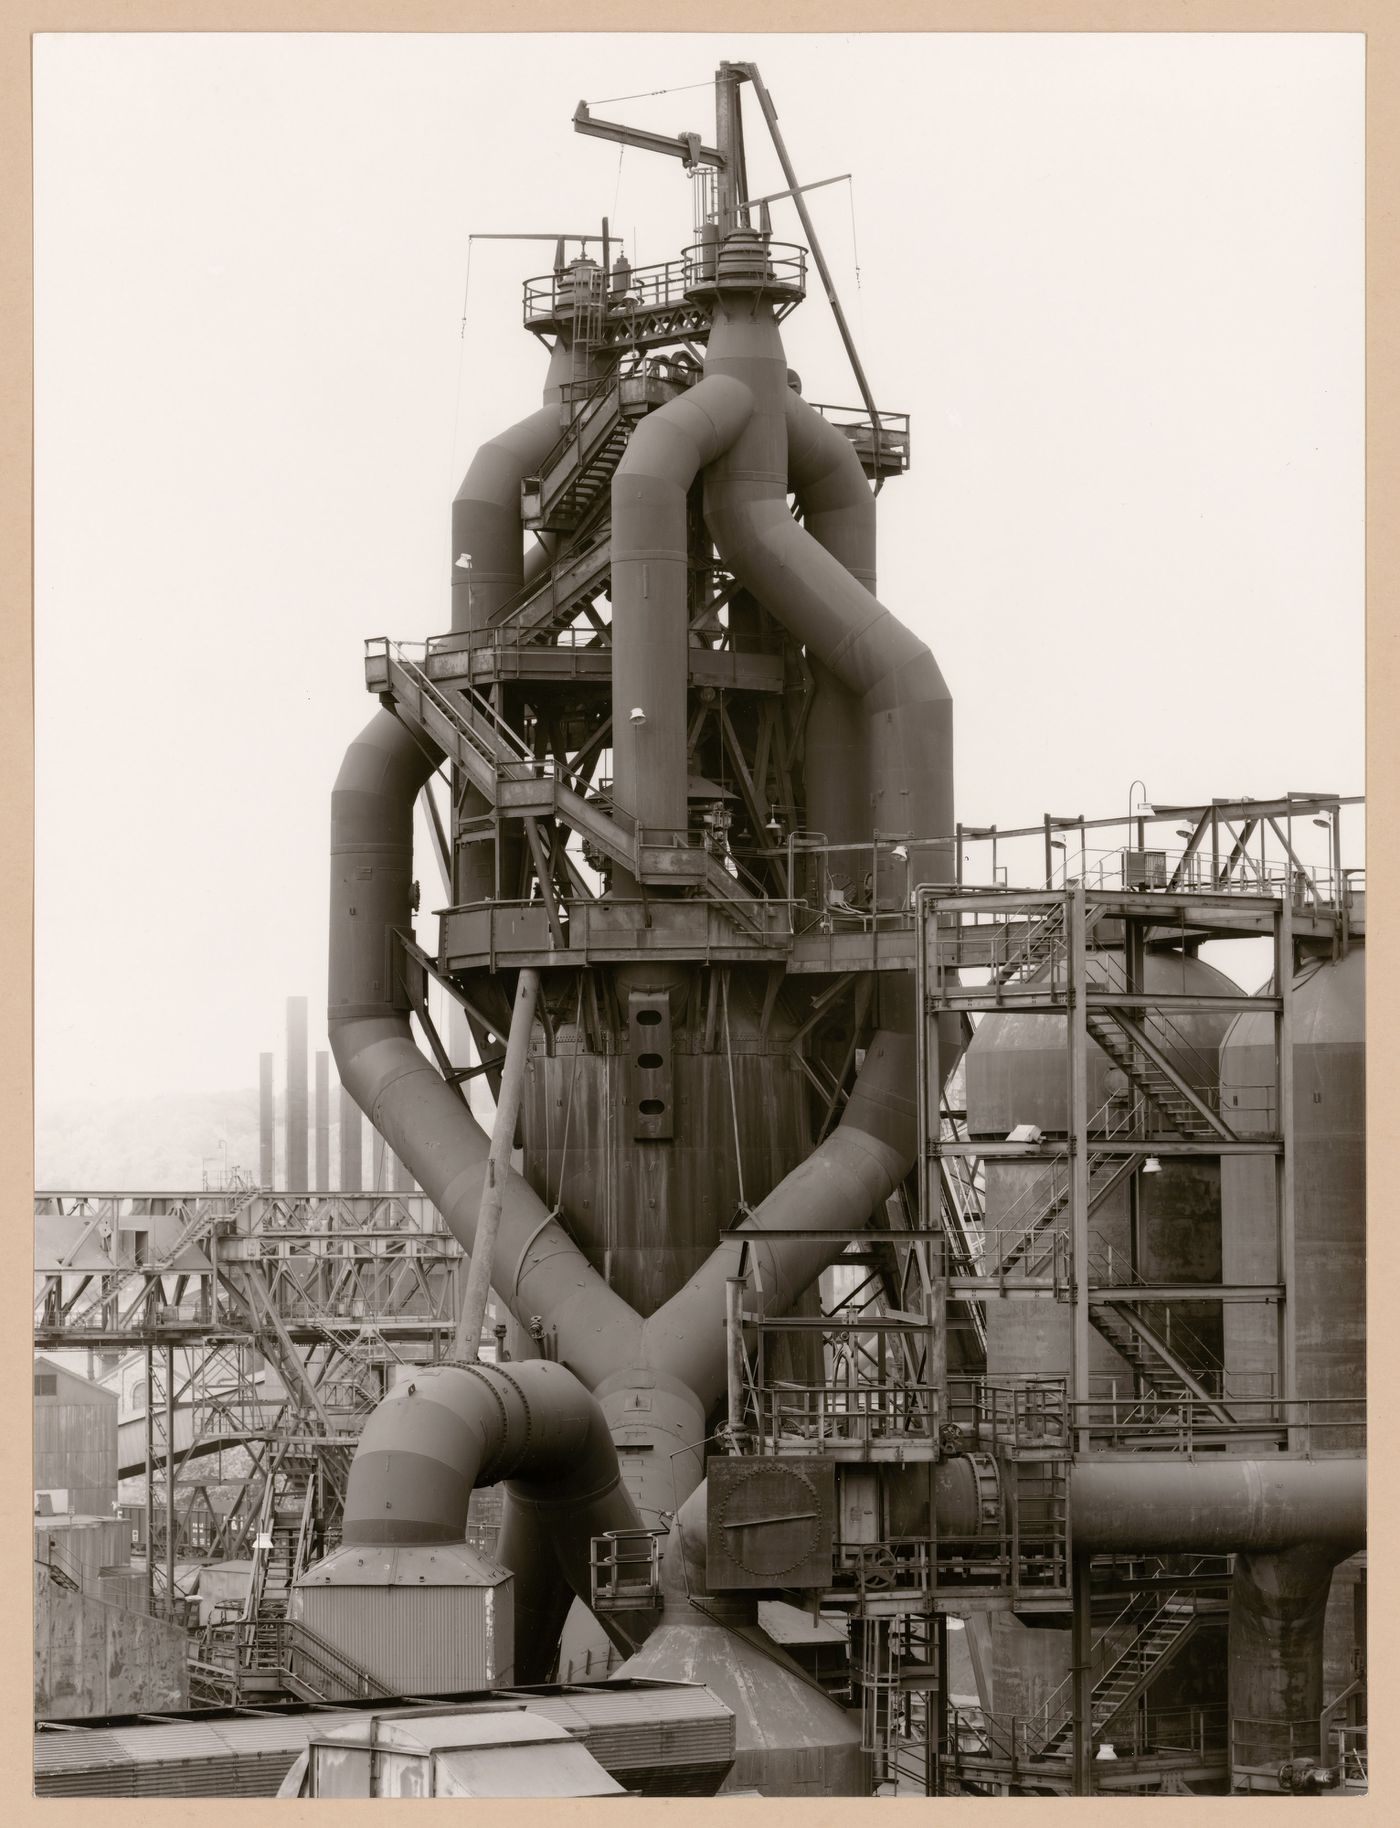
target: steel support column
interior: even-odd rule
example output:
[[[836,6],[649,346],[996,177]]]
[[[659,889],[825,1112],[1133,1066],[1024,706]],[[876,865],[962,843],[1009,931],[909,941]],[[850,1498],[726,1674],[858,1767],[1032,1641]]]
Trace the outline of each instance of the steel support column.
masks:
[[[1073,1731],[1073,1763],[1072,1794],[1088,1797],[1093,1792],[1092,1674],[1092,1629],[1090,1557],[1077,1551],[1073,1557],[1073,1604],[1071,1630],[1071,1676]]]

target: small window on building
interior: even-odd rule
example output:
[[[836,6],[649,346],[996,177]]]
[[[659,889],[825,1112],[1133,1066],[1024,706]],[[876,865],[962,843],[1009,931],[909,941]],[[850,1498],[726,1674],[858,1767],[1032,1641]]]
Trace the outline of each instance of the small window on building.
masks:
[[[131,1395],[131,1404],[134,1409],[144,1410],[147,1404],[148,1388],[146,1380],[139,1380],[132,1386]]]
[[[34,1395],[39,1396],[55,1396],[57,1392],[57,1375],[53,1373],[36,1373],[34,1375]]]

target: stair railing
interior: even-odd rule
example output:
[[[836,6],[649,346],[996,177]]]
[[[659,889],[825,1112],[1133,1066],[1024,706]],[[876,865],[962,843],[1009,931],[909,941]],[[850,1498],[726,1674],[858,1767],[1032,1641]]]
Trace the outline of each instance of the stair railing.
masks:
[[[1090,1677],[1094,1696],[1106,1687],[1124,1662],[1136,1654],[1147,1636],[1169,1620],[1181,1620],[1182,1606],[1189,1606],[1189,1617],[1194,1618],[1200,1609],[1195,1591],[1184,1585],[1169,1591],[1146,1617],[1147,1607],[1142,1594],[1135,1594],[1090,1645]],[[1042,1754],[1073,1723],[1073,1672],[1058,1685],[1031,1719],[1035,1722],[1036,1734]],[[1208,1554],[1195,1556],[1180,1578],[1185,1583],[1218,1557]],[[1115,1646],[1116,1633],[1131,1625],[1134,1633],[1125,1645]],[[1090,1731],[1107,1723],[1111,1715],[1096,1721],[1094,1704],[1091,1698]]]

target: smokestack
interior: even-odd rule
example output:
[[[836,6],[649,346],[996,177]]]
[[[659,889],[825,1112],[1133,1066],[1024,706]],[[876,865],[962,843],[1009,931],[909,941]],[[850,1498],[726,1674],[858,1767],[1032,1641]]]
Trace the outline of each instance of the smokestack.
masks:
[[[360,1192],[363,1186],[362,1151],[362,1113],[342,1083],[339,1096],[340,1120],[339,1154],[340,1160],[339,1188],[344,1192]]]
[[[260,1135],[259,1186],[265,1190],[275,1185],[275,1128],[274,1055],[268,1051],[259,1055],[259,1115]]]
[[[285,1143],[284,1158],[285,1185],[288,1191],[305,1191],[309,1188],[308,1157],[307,1003],[306,997],[292,997],[287,1000],[285,1123]]]
[[[329,1191],[330,1126],[329,1055],[327,1051],[317,1051],[315,1058],[315,1172],[314,1189],[319,1192]]]

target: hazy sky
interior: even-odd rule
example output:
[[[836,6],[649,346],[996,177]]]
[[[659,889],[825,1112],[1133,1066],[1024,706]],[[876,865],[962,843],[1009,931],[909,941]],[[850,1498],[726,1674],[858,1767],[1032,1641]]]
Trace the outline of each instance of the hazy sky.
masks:
[[[313,1045],[322,1045],[329,790],[347,742],[375,708],[362,683],[364,637],[419,638],[448,626],[450,499],[475,446],[537,405],[545,356],[519,326],[520,279],[548,268],[550,247],[476,243],[461,335],[469,232],[588,230],[606,212],[643,263],[672,257],[690,238],[690,189],[679,164],[573,134],[575,103],[697,83],[694,91],[610,102],[597,112],[667,132],[713,129],[709,81],[720,56],[759,62],[802,178],[855,174],[811,202],[880,405],[913,414],[913,470],[881,495],[881,597],[932,644],[956,698],[958,814],[973,824],[1120,812],[1135,777],[1158,802],[1301,790],[1360,792],[1363,784],[1363,39],[1280,36],[46,36],[35,41],[36,331],[37,1098],[251,1085],[259,1049],[279,1047],[284,995],[310,995]],[[857,395],[817,290],[784,330],[808,397],[845,403]],[[753,103],[745,105],[752,189],[783,185]],[[774,206],[776,234],[799,238],[791,206]],[[424,908],[441,901],[426,854]]]

